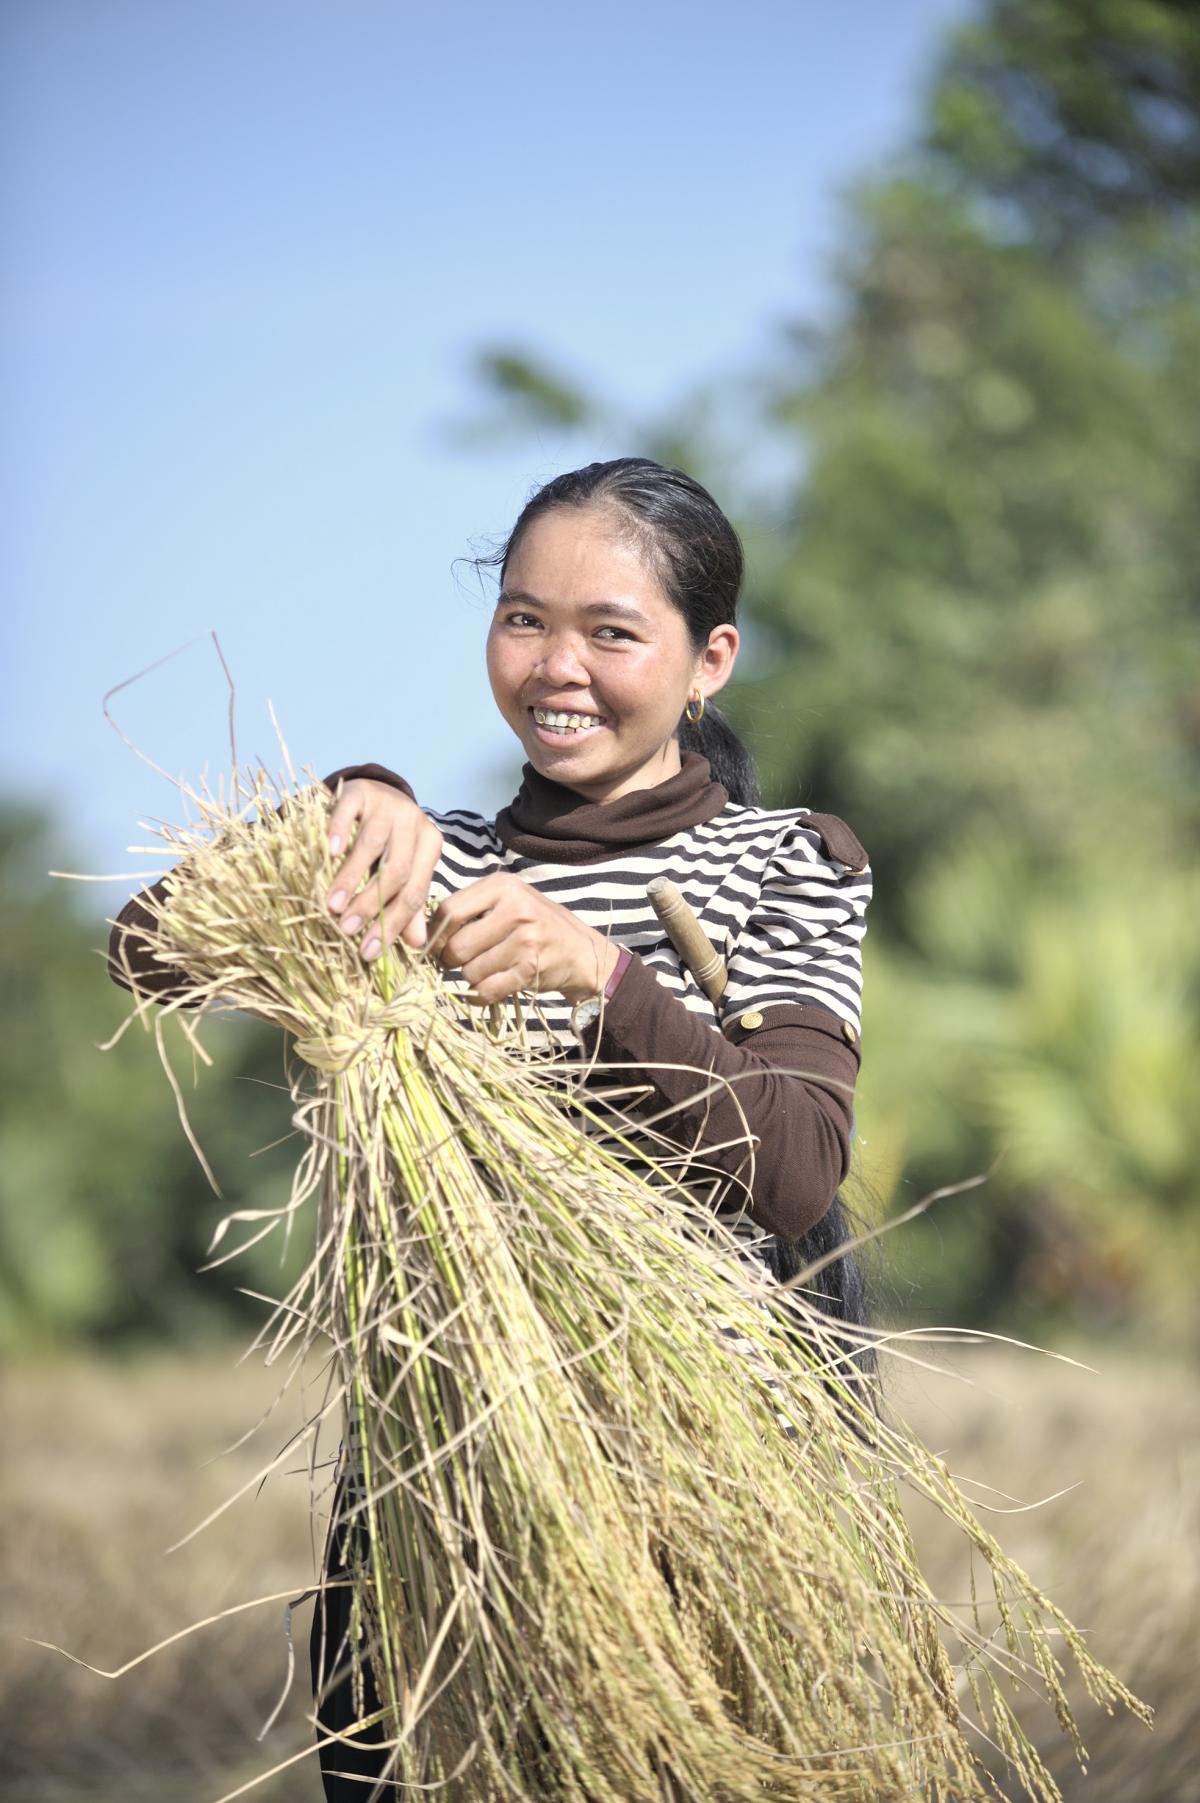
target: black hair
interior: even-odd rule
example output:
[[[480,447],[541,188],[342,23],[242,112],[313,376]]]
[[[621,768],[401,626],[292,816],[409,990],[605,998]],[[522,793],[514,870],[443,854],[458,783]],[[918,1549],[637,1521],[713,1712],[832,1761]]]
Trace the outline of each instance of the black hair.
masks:
[[[528,527],[555,508],[608,508],[649,559],[667,596],[683,616],[694,650],[701,651],[715,626],[734,623],[744,575],[744,552],[737,532],[710,493],[686,473],[645,458],[627,457],[592,463],[549,480],[532,492],[503,546],[476,561],[478,567],[498,567],[502,586],[507,563]],[[694,750],[708,760],[714,779],[725,787],[732,801],[747,807],[760,804],[760,785],[752,756],[721,711],[708,703],[699,722],[682,717],[677,735],[681,750]],[[806,1294],[836,1320],[858,1328],[869,1324],[863,1269],[853,1251],[830,1260],[804,1289]],[[853,1237],[846,1209],[839,1193],[822,1219],[799,1240],[774,1238],[771,1266],[782,1280],[793,1278],[810,1265],[825,1259]],[[868,1349],[859,1356],[860,1367],[874,1366]]]

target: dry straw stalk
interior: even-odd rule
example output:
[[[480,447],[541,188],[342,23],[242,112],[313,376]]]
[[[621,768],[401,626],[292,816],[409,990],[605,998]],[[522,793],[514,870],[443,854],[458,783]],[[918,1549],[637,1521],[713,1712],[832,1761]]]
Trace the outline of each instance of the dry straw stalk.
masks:
[[[1080,1635],[982,1527],[940,1461],[877,1410],[846,1343],[797,1293],[771,1299],[665,1168],[634,1176],[620,1122],[596,1112],[575,1063],[526,1057],[465,1007],[425,957],[402,949],[366,968],[321,904],[330,878],[324,789],[256,778],[223,803],[201,795],[196,825],[164,834],[183,862],[151,909],[153,955],[183,974],[169,1007],[239,1008],[280,1026],[294,1039],[293,1102],[304,1145],[291,1204],[280,1218],[241,1217],[253,1236],[319,1198],[313,1261],[261,1336],[274,1360],[326,1343],[360,1472],[345,1492],[336,1545],[349,1564],[359,1661],[370,1661],[396,1783],[468,1802],[553,1797],[567,1803],[758,1803],[762,1800],[980,1798],[996,1794],[973,1749],[998,1743],[1030,1798],[1059,1795],[1019,1728],[1009,1698],[1030,1685],[1053,1696],[1065,1733],[1076,1736],[1064,1688],[1064,1660],[1101,1704],[1143,1708],[1092,1656]],[[960,1617],[933,1597],[917,1566],[898,1498],[904,1486],[930,1500],[967,1536],[986,1576],[977,1603]]]

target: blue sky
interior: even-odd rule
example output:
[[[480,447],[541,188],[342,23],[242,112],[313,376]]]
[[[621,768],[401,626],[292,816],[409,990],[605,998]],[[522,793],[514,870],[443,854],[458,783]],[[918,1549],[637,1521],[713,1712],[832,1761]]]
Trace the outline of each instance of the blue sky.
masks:
[[[567,465],[629,450],[611,431],[468,451],[445,428],[482,408],[471,359],[483,344],[523,345],[637,417],[652,418],[700,384],[761,362],[785,322],[828,307],[841,190],[904,143],[945,26],[970,14],[969,0],[751,0],[735,9],[677,4],[416,6],[359,0],[9,0],[0,17],[0,95],[7,274],[0,295],[5,420],[0,552],[4,597],[4,787],[53,811],[78,868],[125,870],[138,817],[178,813],[174,791],[127,751],[103,720],[101,695],[193,636],[217,629],[235,676],[241,750],[273,758],[269,697],[297,760],[322,769],[373,757],[402,769],[430,804],[494,809],[510,794],[517,747],[494,712],[482,665],[487,604],[455,560],[504,534],[531,485]],[[203,642],[115,698],[124,731],[167,771],[191,775],[227,763],[226,696],[217,661]],[[104,912],[120,904],[120,887],[86,894]]]

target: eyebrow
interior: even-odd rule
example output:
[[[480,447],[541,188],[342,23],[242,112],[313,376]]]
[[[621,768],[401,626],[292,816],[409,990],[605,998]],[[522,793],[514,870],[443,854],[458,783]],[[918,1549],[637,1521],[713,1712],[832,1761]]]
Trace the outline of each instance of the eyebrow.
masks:
[[[579,610],[589,616],[603,615],[645,625],[649,624],[647,616],[633,603],[614,599],[584,603]],[[551,611],[553,606],[526,592],[514,590],[502,590],[498,597],[498,605],[510,605],[517,604],[536,607],[544,611]]]

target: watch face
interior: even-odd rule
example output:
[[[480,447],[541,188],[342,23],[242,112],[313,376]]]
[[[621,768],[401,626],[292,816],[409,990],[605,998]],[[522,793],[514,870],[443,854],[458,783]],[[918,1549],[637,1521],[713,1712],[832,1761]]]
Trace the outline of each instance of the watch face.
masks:
[[[598,996],[589,998],[576,1004],[571,1013],[571,1030],[579,1037],[598,1020],[601,1012],[602,998]]]

